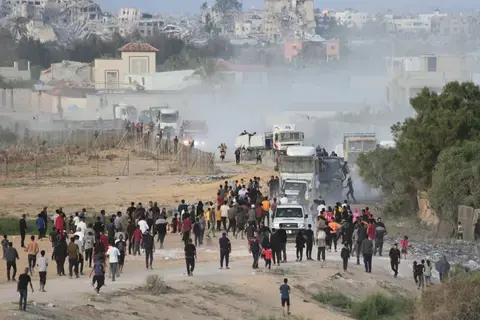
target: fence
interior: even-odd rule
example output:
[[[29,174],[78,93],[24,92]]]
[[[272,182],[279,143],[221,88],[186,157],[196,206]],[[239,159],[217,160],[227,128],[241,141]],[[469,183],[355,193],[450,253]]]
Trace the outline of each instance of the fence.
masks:
[[[171,140],[161,140],[148,132],[144,133],[121,130],[106,130],[102,131],[86,130],[70,131],[34,132],[28,137],[24,137],[22,146],[11,147],[0,152],[0,177],[16,178],[25,177],[35,178],[69,176],[117,176],[140,175],[153,175],[174,173],[203,174],[214,174],[214,154],[179,144],[175,145]]]

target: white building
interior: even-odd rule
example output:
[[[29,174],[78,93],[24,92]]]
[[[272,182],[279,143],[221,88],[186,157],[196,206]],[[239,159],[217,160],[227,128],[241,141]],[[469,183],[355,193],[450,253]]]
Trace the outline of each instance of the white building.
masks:
[[[430,33],[432,28],[431,27],[431,21],[427,20],[423,20],[419,18],[394,18],[394,19],[387,21],[387,31],[394,33]]]
[[[247,37],[253,35],[257,35],[263,33],[263,20],[262,13],[256,9],[251,11],[243,12],[239,14],[236,18],[235,25],[235,36],[240,37]]]
[[[119,21],[126,23],[130,23],[135,22],[141,19],[142,17],[142,13],[140,9],[136,8],[121,8],[118,13],[118,17]]]
[[[366,22],[371,18],[368,12],[360,12],[352,10],[344,10],[346,11],[339,12],[335,12],[334,15],[338,23],[344,25],[348,27],[355,27],[359,29],[361,29]]]
[[[421,14],[419,14],[418,18],[424,21],[432,21],[433,18],[445,17],[448,15],[445,13],[440,13],[440,11],[435,9],[433,13]]]

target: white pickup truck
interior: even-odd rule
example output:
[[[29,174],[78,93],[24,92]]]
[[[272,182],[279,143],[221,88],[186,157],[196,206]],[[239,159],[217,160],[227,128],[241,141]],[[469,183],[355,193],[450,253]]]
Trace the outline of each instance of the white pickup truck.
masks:
[[[301,230],[306,230],[309,223],[311,223],[308,218],[308,215],[305,210],[304,207],[298,204],[280,204],[277,208],[275,213],[273,217],[273,228],[278,229],[282,228],[287,231],[287,236],[294,237]]]

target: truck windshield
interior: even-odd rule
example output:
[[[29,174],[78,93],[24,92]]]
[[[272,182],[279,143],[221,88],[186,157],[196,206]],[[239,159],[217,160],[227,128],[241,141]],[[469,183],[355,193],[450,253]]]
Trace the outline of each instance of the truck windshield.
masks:
[[[348,151],[353,152],[366,152],[372,150],[376,148],[376,141],[368,140],[366,141],[349,141],[348,144]]]
[[[303,212],[302,208],[277,208],[275,215],[276,218],[303,218]]]
[[[292,173],[315,173],[315,158],[311,156],[284,156],[279,162],[279,172]]]
[[[304,140],[304,136],[303,132],[285,132],[280,134],[280,138],[279,141],[281,142],[298,141],[302,141]]]
[[[337,159],[322,159],[318,176],[319,176],[319,181],[323,182],[326,181],[330,181],[340,176],[340,161]]]
[[[176,123],[178,118],[177,114],[161,114],[161,122],[170,123]]]
[[[286,182],[285,183],[283,189],[288,190],[293,190],[298,191],[305,190],[306,188],[306,183],[300,182],[294,182],[288,181]]]

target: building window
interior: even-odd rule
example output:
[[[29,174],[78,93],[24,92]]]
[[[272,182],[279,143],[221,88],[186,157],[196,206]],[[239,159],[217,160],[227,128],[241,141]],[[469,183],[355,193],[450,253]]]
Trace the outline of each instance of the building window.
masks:
[[[134,58],[132,57],[130,61],[130,73],[135,74],[149,73],[148,72],[148,60],[144,58]]]
[[[106,87],[107,89],[114,88],[118,88],[118,71],[106,71],[105,76]]]
[[[430,72],[436,72],[437,70],[437,57],[428,57],[427,60],[427,71]]]

